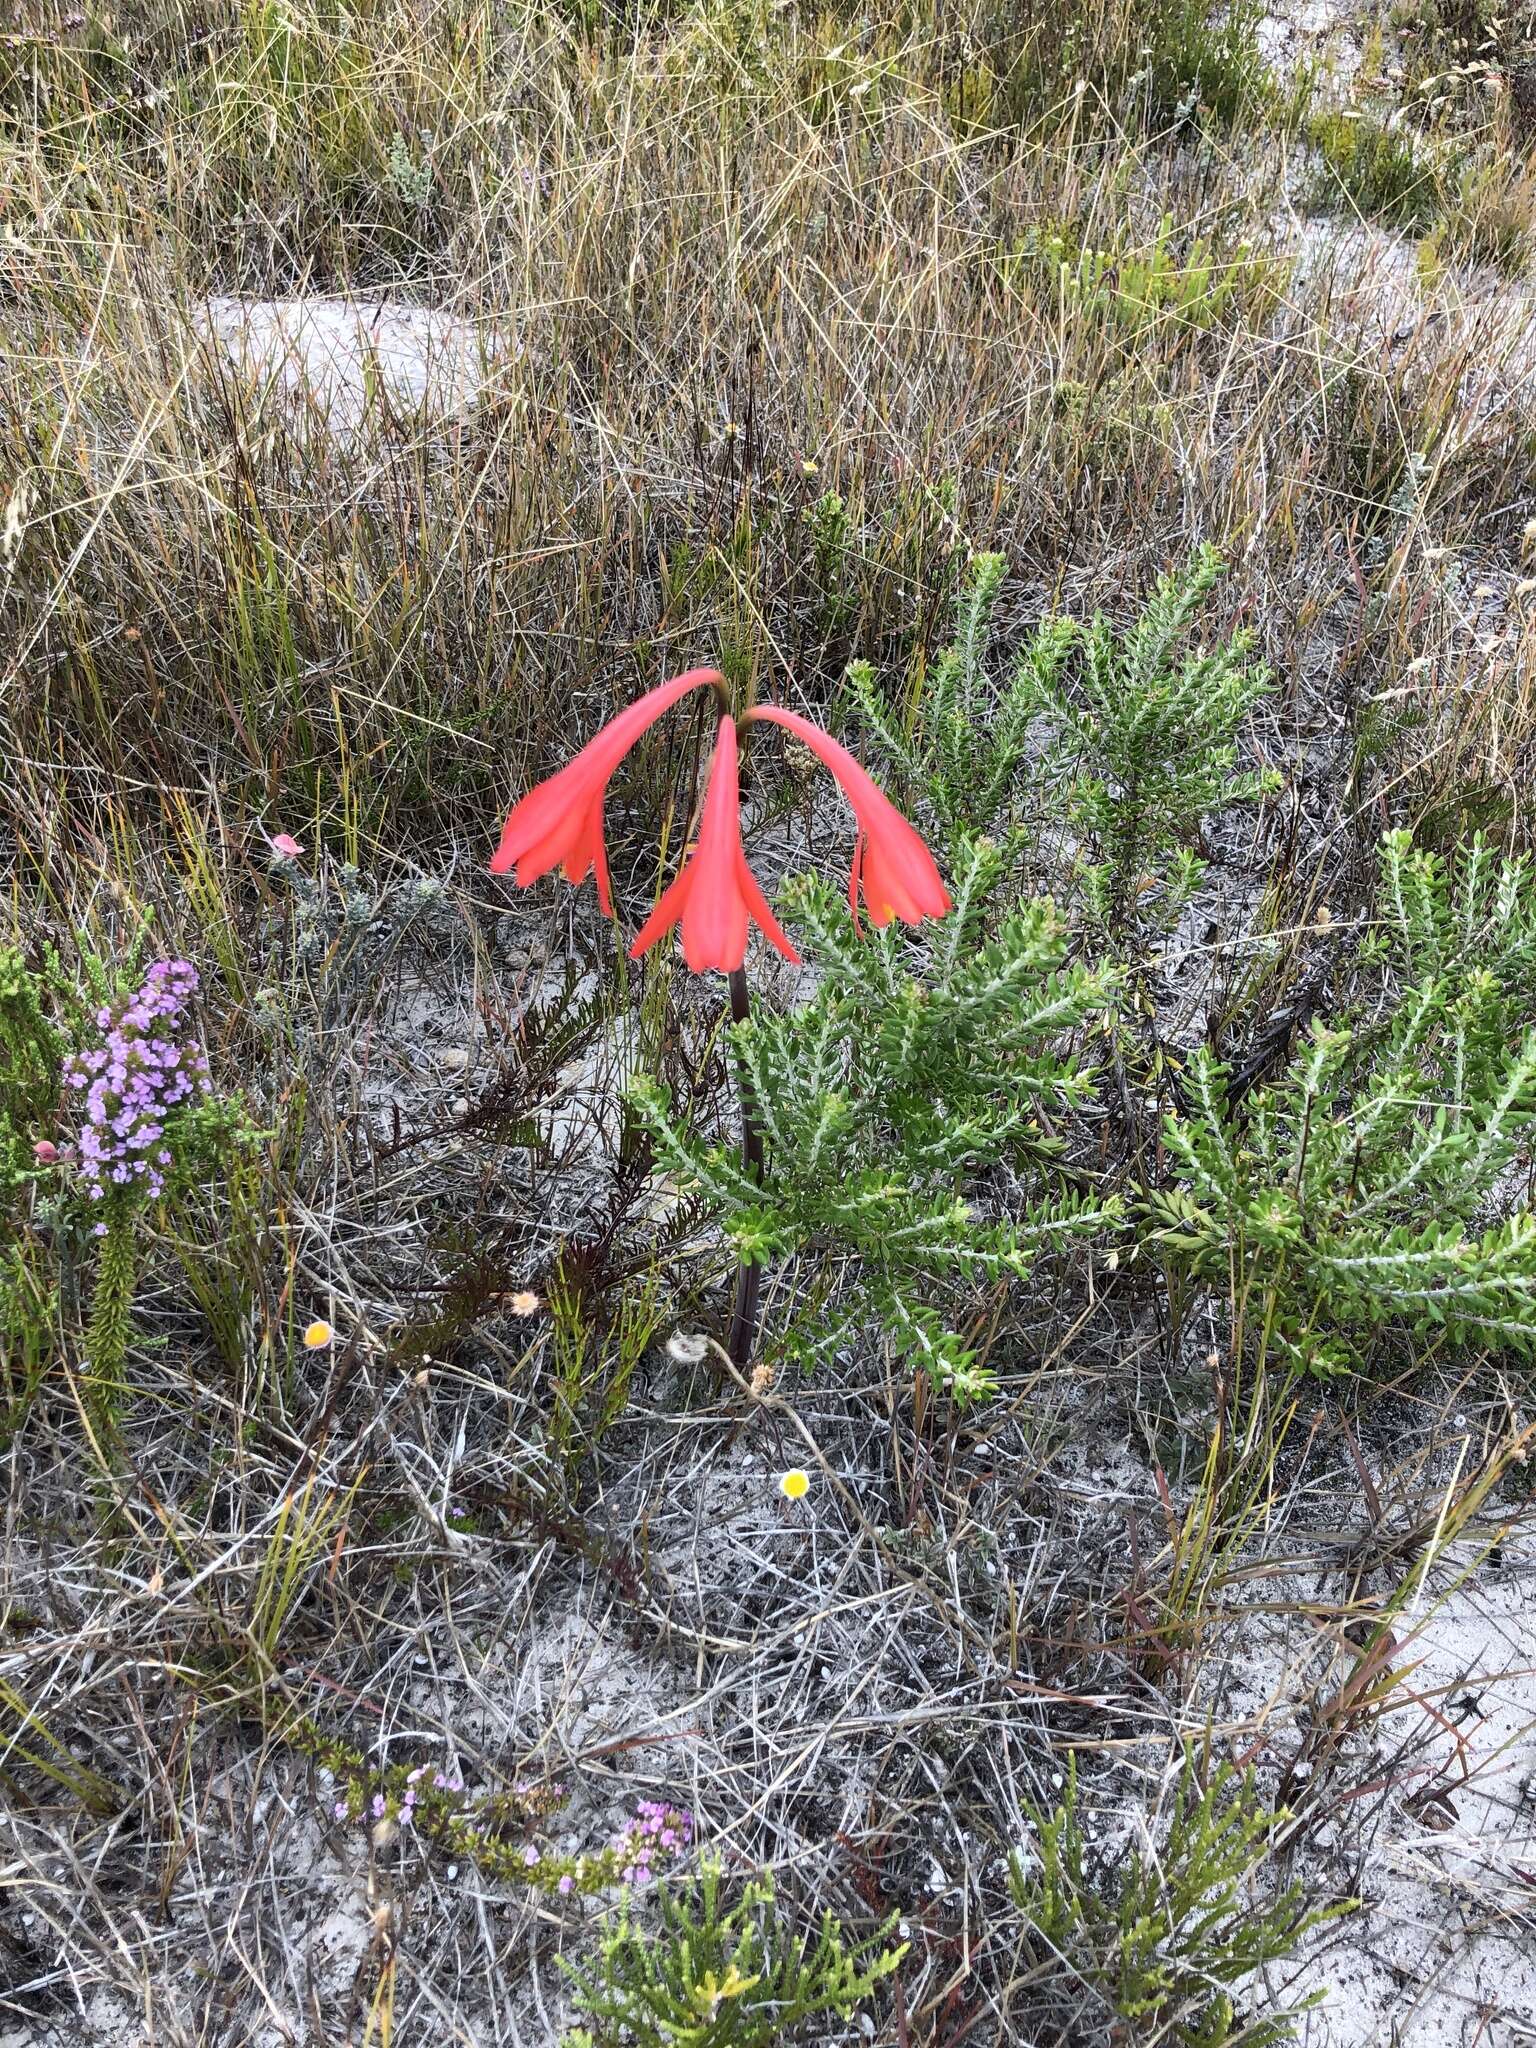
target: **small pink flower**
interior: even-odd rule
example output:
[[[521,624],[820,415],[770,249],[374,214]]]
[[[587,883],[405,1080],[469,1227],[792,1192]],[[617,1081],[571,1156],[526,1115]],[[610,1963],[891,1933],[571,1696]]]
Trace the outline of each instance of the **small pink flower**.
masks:
[[[274,852],[284,859],[292,859],[304,854],[305,848],[292,834],[281,832],[271,836],[269,842]]]
[[[524,1849],[523,1860],[525,1867],[531,1868],[536,1866],[540,1860],[538,1849],[531,1844]]]
[[[568,1872],[559,1879],[557,1889],[561,1895],[568,1895],[574,1888],[574,1879]]]
[[[60,1156],[58,1148],[53,1142],[47,1139],[38,1139],[33,1146],[33,1155],[39,1165],[49,1166],[58,1162]]]

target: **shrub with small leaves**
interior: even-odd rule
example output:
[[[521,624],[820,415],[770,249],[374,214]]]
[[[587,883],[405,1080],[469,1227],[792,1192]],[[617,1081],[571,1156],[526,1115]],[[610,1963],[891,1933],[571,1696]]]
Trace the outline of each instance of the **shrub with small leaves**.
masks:
[[[1285,1816],[1267,1811],[1256,1798],[1253,1779],[1222,1763],[1203,1785],[1193,1755],[1185,1754],[1161,1841],[1132,1847],[1112,1866],[1095,1868],[1079,1812],[1076,1760],[1070,1761],[1064,1797],[1054,1811],[1031,1809],[1032,1847],[1010,1857],[1010,1887],[1046,2008],[1058,1986],[1075,2015],[1066,2029],[1041,2038],[1092,2039],[1116,2020],[1139,2030],[1133,2038],[1178,2043],[1180,2048],[1264,2048],[1294,2039],[1294,2022],[1305,2006],[1255,2019],[1241,2014],[1236,1987],[1260,1968],[1289,1957],[1309,1930],[1351,1907],[1348,1901],[1322,1911],[1309,1906],[1298,1881],[1265,1900],[1251,1895],[1273,1829]]]
[[[595,1962],[582,1966],[564,1964],[572,1980],[573,2002],[587,2023],[566,2035],[562,2048],[774,2048],[783,2041],[826,2042],[832,2019],[848,2021],[899,1963],[906,1947],[886,1948],[895,1918],[862,1939],[851,1940],[830,1911],[824,1913],[814,1940],[799,1933],[782,1915],[768,1874],[750,1880],[729,1904],[719,1865],[706,1863],[695,1879],[658,1887],[659,1927],[652,1933],[636,1924],[627,1902],[603,1932]]]
[[[847,680],[863,717],[910,799],[934,812],[952,845],[983,832],[1005,836],[1016,822],[1020,774],[1027,760],[1030,732],[1042,698],[1052,692],[1079,630],[1071,619],[1055,617],[1042,622],[1015,657],[1007,676],[995,680],[988,667],[992,620],[1006,567],[1001,554],[983,554],[974,559],[958,600],[955,639],[938,657],[904,717],[898,715],[879,689],[872,667],[865,661],[851,664]]]
[[[56,1265],[33,1221],[59,1189],[64,1167],[58,1124],[61,1072],[68,1041],[52,1015],[51,989],[58,978],[56,959],[49,954],[35,970],[17,947],[0,947],[0,1432],[8,1431],[14,1418],[23,1412],[51,1357],[58,1294]]]
[[[1135,625],[1122,634],[1097,615],[1082,634],[1076,658],[1067,666],[1031,665],[1020,673],[1033,690],[1033,708],[1055,729],[1055,743],[1046,766],[1064,796],[1067,821],[1085,856],[1078,872],[1088,913],[1100,927],[1121,938],[1147,925],[1169,927],[1197,885],[1204,867],[1194,848],[1203,818],[1219,806],[1255,798],[1276,785],[1271,773],[1237,769],[1237,739],[1242,723],[1269,686],[1263,670],[1250,662],[1251,638],[1240,632],[1215,647],[1179,650],[1200,608],[1224,570],[1220,553],[1207,545],[1183,571],[1163,577]]]
[[[947,1319],[961,1284],[1022,1279],[1040,1250],[1100,1228],[1117,1213],[1084,1173],[1063,1173],[1064,1143],[1054,1119],[1089,1098],[1093,1068],[1072,1041],[1096,1026],[1116,984],[1113,969],[1068,962],[1067,932],[1048,901],[1026,902],[999,919],[993,899],[1005,857],[992,843],[962,844],[954,871],[954,910],[925,942],[889,930],[859,934],[844,904],[818,882],[796,882],[785,895],[790,918],[808,935],[821,977],[814,996],[793,1013],[755,1017],[732,1031],[731,1065],[767,1136],[768,1172],[759,1182],[726,1150],[677,1125],[663,1090],[641,1081],[635,1099],[669,1165],[712,1209],[745,1260],[814,1251],[814,1276],[800,1314],[778,1343],[811,1364],[872,1321],[940,1389],[964,1400],[985,1395],[992,1382]],[[840,1300],[828,1298],[843,1271]]]
[[[648,1885],[692,1848],[694,1819],[687,1810],[662,1801],[641,1800],[629,1821],[606,1844],[571,1856],[535,1840],[538,1826],[565,1805],[566,1790],[561,1784],[532,1780],[501,1791],[468,1789],[460,1772],[443,1766],[373,1763],[359,1750],[319,1730],[314,1723],[303,1717],[286,1726],[283,1737],[328,1772],[334,1783],[329,1812],[336,1823],[366,1827],[377,1841],[407,1832],[453,1856],[474,1861],[487,1877],[567,1897]]]
[[[1413,853],[1401,834],[1388,838],[1382,856],[1382,913],[1360,952],[1361,987],[1353,1014],[1314,1028],[1281,1076],[1241,1101],[1233,1100],[1226,1068],[1205,1048],[1192,1055],[1183,1078],[1184,1112],[1170,1118],[1164,1135],[1174,1178],[1148,1198],[1154,1237],[1175,1275],[1230,1289],[1235,1316],[1260,1347],[1314,1373],[1363,1366],[1382,1339],[1431,1340],[1536,1352],[1536,1223],[1511,1166],[1525,1154],[1536,1101],[1536,1032],[1529,1025],[1536,928],[1523,864],[1498,861],[1480,841],[1452,863]]]
[[[1202,330],[1246,316],[1254,325],[1275,302],[1286,278],[1284,266],[1243,241],[1228,253],[1206,238],[1192,235],[1165,212],[1150,235],[1125,234],[1103,243],[1085,242],[1072,224],[1030,233],[999,259],[1000,274],[1010,285],[1025,276],[1037,288],[1042,285],[1057,299],[1062,313],[1077,323],[1095,322],[1130,350],[1154,334],[1174,329]]]
[[[197,972],[189,963],[158,959],[149,966],[138,989],[124,999],[102,1001],[95,1014],[96,1043],[78,1046],[63,1062],[62,1081],[79,1099],[77,1150],[79,1183],[90,1207],[92,1233],[99,1241],[99,1262],[86,1346],[98,1419],[109,1419],[120,1392],[121,1369],[130,1339],[132,1305],[138,1270],[137,1218],[178,1180],[190,1179],[213,1163],[228,1144],[248,1134],[243,1108],[237,1101],[220,1101],[213,1096],[206,1058],[192,1025],[189,1008],[198,988]]]
[[[1405,229],[1427,228],[1439,210],[1439,178],[1435,161],[1418,145],[1407,126],[1391,126],[1359,108],[1330,110],[1315,116],[1311,124],[1311,139],[1320,156],[1317,199],[1358,217],[1378,219]]]
[[[58,1157],[56,1121],[66,1040],[49,1013],[44,974],[31,969],[19,948],[0,947],[0,1202],[54,1167]]]

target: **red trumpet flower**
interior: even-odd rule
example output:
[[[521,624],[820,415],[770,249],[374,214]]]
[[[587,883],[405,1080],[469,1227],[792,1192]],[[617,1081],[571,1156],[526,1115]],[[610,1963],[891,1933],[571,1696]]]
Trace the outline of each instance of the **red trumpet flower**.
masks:
[[[783,957],[798,964],[799,957],[774,918],[747,862],[741,836],[736,732],[733,720],[722,716],[695,849],[645,921],[630,950],[637,959],[671,928],[681,923],[684,959],[691,972],[713,967],[728,973],[743,967],[749,922],[755,921]]]
[[[559,865],[574,884],[594,871],[601,908],[606,916],[613,912],[603,832],[603,807],[608,783],[622,759],[641,736],[673,704],[700,684],[723,686],[724,679],[717,669],[691,669],[652,689],[607,724],[565,767],[535,787],[510,812],[490,864],[491,872],[503,875],[515,867],[517,884],[524,888]]]
[[[926,843],[846,749],[805,717],[774,707],[762,706],[746,713],[749,719],[775,722],[801,739],[833,773],[853,808],[858,828],[849,883],[849,903],[857,923],[860,887],[871,921],[879,928],[897,919],[914,925],[925,917],[942,918],[953,904]]]

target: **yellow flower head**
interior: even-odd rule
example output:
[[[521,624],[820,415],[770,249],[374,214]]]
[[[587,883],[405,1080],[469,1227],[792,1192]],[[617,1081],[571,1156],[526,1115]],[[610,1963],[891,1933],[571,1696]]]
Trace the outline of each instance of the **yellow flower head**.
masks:
[[[332,1325],[324,1319],[315,1319],[303,1331],[303,1344],[307,1349],[316,1350],[326,1347],[333,1341],[334,1333]]]
[[[795,1501],[802,1499],[807,1495],[810,1485],[809,1474],[803,1468],[791,1468],[780,1476],[778,1483],[781,1493],[788,1499]]]

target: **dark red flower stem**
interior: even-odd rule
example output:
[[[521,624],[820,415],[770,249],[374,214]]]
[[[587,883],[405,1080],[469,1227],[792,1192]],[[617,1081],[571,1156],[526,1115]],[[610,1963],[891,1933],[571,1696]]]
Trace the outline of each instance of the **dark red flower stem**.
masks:
[[[757,1335],[759,1294],[762,1269],[758,1263],[738,1262],[732,1317],[726,1348],[735,1367],[744,1370],[749,1366]],[[749,1080],[742,1076],[740,1103],[743,1165],[749,1176],[761,1182],[765,1156],[762,1130],[757,1120],[756,1107]],[[750,1017],[750,999],[745,969],[733,970],[728,974],[732,1021],[739,1024]]]

